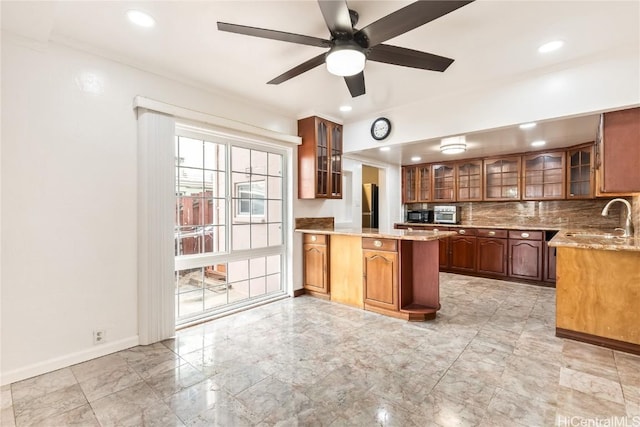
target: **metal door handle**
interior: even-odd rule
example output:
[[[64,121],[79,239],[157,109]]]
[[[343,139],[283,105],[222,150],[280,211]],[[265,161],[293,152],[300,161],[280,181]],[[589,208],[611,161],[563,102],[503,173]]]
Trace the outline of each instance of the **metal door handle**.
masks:
[[[463,228],[462,230],[459,230],[459,234],[460,234],[464,235],[466,232]]]
[[[521,237],[526,238],[527,238],[531,235],[528,233],[521,233]]]
[[[317,240],[317,237],[314,235],[311,236],[311,241],[314,242]]]
[[[495,234],[495,231],[491,231],[487,234],[490,236],[495,236],[496,232]]]
[[[374,244],[374,246],[379,248],[383,246],[383,243],[379,240],[375,240],[373,244]]]

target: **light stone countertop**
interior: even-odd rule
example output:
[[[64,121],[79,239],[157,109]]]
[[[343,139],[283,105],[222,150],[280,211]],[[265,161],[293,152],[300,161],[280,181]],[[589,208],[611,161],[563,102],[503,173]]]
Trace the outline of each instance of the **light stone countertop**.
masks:
[[[489,224],[465,223],[461,224],[429,223],[408,223],[395,223],[398,225],[413,227],[423,227],[421,226],[438,227],[463,228],[490,229],[519,230],[544,231],[557,231],[563,228],[562,226],[534,225],[502,224],[504,225]]]
[[[589,229],[578,229],[574,230],[562,230],[549,241],[549,246],[554,247],[564,247],[584,249],[606,250],[619,251],[636,251],[640,252],[640,238],[634,237],[625,238],[617,237],[614,233],[606,231]]]
[[[412,231],[399,229],[376,229],[366,228],[344,227],[336,227],[333,229],[324,229],[320,228],[316,229],[295,229],[296,232],[312,234],[339,235],[358,236],[362,237],[388,239],[422,241],[430,241],[456,235],[457,233],[453,231],[437,231],[415,230]]]

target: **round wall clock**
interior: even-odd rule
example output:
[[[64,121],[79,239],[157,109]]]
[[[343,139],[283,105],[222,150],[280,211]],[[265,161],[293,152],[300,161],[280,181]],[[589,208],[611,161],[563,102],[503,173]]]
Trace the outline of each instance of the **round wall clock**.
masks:
[[[372,137],[376,140],[382,140],[386,138],[390,134],[391,128],[391,123],[388,119],[384,117],[380,117],[375,120],[372,124],[371,129],[371,133]]]

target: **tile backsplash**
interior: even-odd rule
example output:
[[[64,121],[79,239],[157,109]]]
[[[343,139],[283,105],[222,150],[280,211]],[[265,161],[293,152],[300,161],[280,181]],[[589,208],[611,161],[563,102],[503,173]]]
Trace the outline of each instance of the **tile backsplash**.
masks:
[[[405,209],[430,209],[437,205],[453,205],[461,207],[461,223],[471,225],[504,226],[510,225],[527,226],[547,226],[560,229],[565,228],[590,228],[607,229],[621,226],[622,222],[621,214],[623,205],[618,203],[612,205],[607,218],[601,215],[602,209],[610,199],[583,200],[533,201],[493,202],[436,203],[424,204],[411,204],[405,205]],[[640,226],[640,195],[632,198],[627,198],[633,205],[633,216],[637,230]]]

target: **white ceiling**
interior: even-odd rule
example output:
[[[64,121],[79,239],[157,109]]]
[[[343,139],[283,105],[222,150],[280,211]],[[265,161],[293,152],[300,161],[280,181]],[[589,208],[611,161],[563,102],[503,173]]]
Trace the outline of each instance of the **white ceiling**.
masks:
[[[622,49],[640,53],[640,4],[639,0],[609,1],[479,0],[388,42],[390,44],[450,57],[456,60],[446,72],[440,73],[371,62],[365,68],[366,94],[352,100],[343,79],[329,74],[323,65],[279,85],[266,85],[267,81],[322,52],[319,48],[217,31],[217,21],[277,30],[325,38],[330,37],[316,1],[136,1],[2,2],[2,29],[47,43],[50,39],[205,88],[261,104],[292,117],[316,114],[340,118],[346,123],[431,97],[455,96],[474,89],[541,75],[582,62],[594,61],[611,50]],[[412,2],[403,1],[349,1],[348,5],[360,14],[358,29]],[[134,27],[124,15],[130,9],[144,10],[155,18],[157,25],[150,29]],[[503,151],[526,150],[526,143],[501,130],[484,138],[504,138]],[[545,55],[536,52],[540,45],[555,38],[565,40],[564,49]],[[401,150],[401,162],[414,153],[432,149],[433,144],[413,145]],[[558,134],[574,135],[582,142],[586,134],[565,127],[585,123],[572,121],[558,127]],[[353,111],[342,114],[337,108],[343,104],[352,105]],[[553,145],[556,134],[539,134]],[[481,149],[470,148],[468,155],[484,155]],[[552,127],[540,126],[538,132]]]

